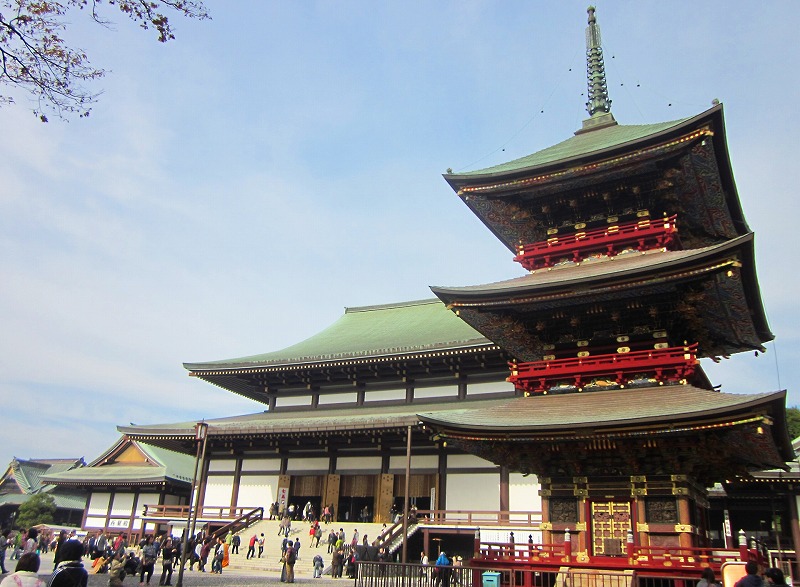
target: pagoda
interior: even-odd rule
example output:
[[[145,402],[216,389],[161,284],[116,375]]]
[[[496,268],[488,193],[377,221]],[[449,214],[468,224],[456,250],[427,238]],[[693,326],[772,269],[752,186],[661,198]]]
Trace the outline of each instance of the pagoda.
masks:
[[[781,467],[794,456],[784,422],[785,393],[723,394],[713,387],[698,364],[701,357],[718,361],[738,352],[762,353],[772,337],[762,305],[754,262],[754,239],[742,212],[727,151],[722,104],[686,119],[647,125],[620,125],[614,118],[607,89],[600,35],[593,6],[589,8],[586,35],[589,116],[572,138],[531,155],[479,171],[443,176],[462,200],[511,252],[528,274],[506,281],[470,287],[432,287],[433,292],[459,317],[511,355],[509,378],[520,396],[485,411],[465,410],[419,416],[434,438],[518,472],[538,475],[542,490],[542,541],[546,544],[569,543],[565,556],[547,561],[550,566],[569,563],[632,567],[653,563],[656,548],[699,548],[709,546],[708,486],[760,470]]]

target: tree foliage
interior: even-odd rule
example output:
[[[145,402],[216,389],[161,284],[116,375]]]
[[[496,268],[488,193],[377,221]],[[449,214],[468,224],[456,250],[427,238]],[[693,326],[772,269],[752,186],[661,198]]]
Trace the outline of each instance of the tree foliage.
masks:
[[[54,498],[50,494],[40,493],[32,496],[20,506],[18,512],[15,523],[18,528],[23,530],[39,524],[53,523],[56,510]]]
[[[800,437],[800,408],[796,407],[790,407],[786,409],[786,420],[788,432],[791,439],[795,439]]]
[[[44,122],[48,121],[45,112],[53,112],[63,119],[73,114],[83,118],[88,115],[99,94],[86,88],[84,84],[103,76],[105,71],[92,65],[84,51],[67,43],[62,36],[75,16],[82,13],[101,26],[110,24],[102,12],[115,8],[145,29],[155,30],[161,43],[175,38],[166,12],[174,12],[180,15],[200,19],[209,18],[203,3],[196,0],[0,0],[0,83],[18,87],[33,97],[36,103],[34,113]],[[0,95],[0,103],[6,104],[14,102],[10,96]]]

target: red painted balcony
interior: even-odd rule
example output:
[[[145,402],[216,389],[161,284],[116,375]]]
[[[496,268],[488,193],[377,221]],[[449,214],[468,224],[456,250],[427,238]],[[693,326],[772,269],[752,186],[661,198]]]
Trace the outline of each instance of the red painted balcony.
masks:
[[[644,375],[660,383],[675,382],[689,378],[694,372],[697,361],[697,344],[687,346],[580,357],[521,363],[510,363],[511,373],[507,380],[514,384],[516,388],[531,393],[546,393],[556,386],[566,384],[580,391],[595,379],[609,380],[622,387],[632,379]]]
[[[611,257],[628,248],[635,248],[640,251],[669,247],[673,242],[677,232],[676,215],[660,219],[644,219],[627,223],[550,237],[545,241],[520,246],[515,260],[528,270],[532,271],[538,269],[551,267],[561,259],[567,258],[576,263],[593,254],[603,254]]]

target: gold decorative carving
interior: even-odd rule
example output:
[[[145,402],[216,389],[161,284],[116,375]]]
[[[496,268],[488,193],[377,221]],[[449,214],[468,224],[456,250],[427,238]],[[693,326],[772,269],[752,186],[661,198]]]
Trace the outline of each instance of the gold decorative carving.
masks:
[[[646,480],[646,476],[642,475],[638,475],[640,476],[631,476],[630,479],[631,483],[645,483],[647,479]]]
[[[579,562],[584,563],[588,563],[590,559],[587,551],[581,551],[577,553],[576,552],[575,557],[576,561]]]
[[[584,476],[580,477],[573,477],[573,483],[578,484],[585,484],[588,482],[588,478]]]
[[[649,210],[639,210],[641,211],[637,211],[636,216],[640,218],[647,217],[651,216]]]
[[[628,353],[630,352],[631,348],[627,346],[617,347],[617,353],[623,354]]]
[[[586,522],[577,522],[575,525],[575,530],[578,531],[586,531],[587,527]]]
[[[667,332],[663,330],[660,330],[653,332],[653,338],[667,338]]]
[[[631,494],[633,497],[642,496],[647,496],[647,488],[632,488],[632,490]]]
[[[624,335],[616,337],[616,341],[620,343],[627,342],[629,342],[630,339],[629,336]]]
[[[649,532],[649,525],[650,524],[638,522],[640,523],[637,523],[637,532]]]
[[[689,488],[681,487],[673,487],[672,492],[673,495],[689,495]]]
[[[589,345],[589,341],[585,340],[578,340],[576,344],[577,347],[586,347]]]
[[[590,356],[590,352],[588,351],[581,351],[577,353],[577,357],[580,358],[584,358]]]
[[[573,492],[573,496],[574,495],[578,497],[588,497],[588,491],[587,489],[579,488],[574,488]]]
[[[552,494],[551,490],[547,489],[543,489],[539,492],[542,497],[550,497]]]
[[[671,475],[670,479],[671,479],[672,482],[684,482],[688,481],[687,475],[683,475],[679,474],[680,475]]]
[[[540,476],[539,481],[541,484],[550,484],[552,481],[552,479],[548,477],[541,477]]]
[[[692,533],[693,531],[693,526],[691,525],[682,524],[678,524],[674,526],[674,531],[680,533]]]
[[[574,224],[574,228],[577,230],[585,229],[586,227],[586,223],[582,222]]]
[[[544,530],[548,531],[552,530],[552,523],[548,522],[541,522],[539,528],[540,530]]]

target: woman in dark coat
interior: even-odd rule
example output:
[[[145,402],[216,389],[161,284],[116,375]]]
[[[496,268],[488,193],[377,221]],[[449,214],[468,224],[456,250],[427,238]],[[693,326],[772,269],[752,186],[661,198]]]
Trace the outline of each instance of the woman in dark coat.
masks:
[[[88,579],[88,573],[81,562],[84,551],[83,544],[77,540],[68,540],[61,545],[59,553],[60,561],[47,582],[47,587],[87,587]]]

